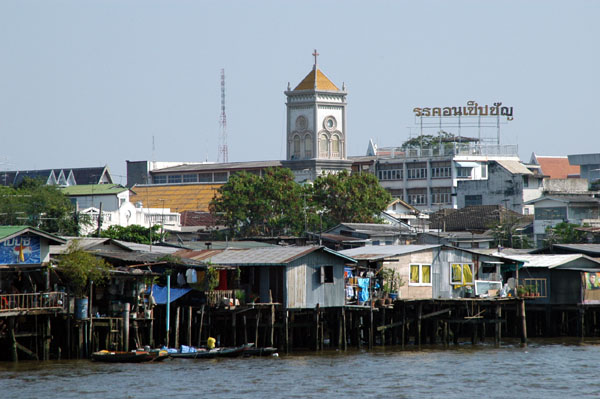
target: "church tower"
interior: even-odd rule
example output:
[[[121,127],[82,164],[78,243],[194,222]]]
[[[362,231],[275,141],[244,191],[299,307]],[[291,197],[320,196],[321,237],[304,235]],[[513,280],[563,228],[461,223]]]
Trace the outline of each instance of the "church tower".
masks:
[[[343,84],[341,91],[318,67],[317,60],[318,54],[316,49],[313,54],[314,58],[314,64],[312,69],[300,83],[292,90],[290,84],[285,92],[286,97],[287,119],[286,130],[287,156],[284,165],[294,171],[297,181],[313,180],[322,173],[335,173],[341,170],[351,170],[351,161],[346,161],[346,99],[347,93]]]

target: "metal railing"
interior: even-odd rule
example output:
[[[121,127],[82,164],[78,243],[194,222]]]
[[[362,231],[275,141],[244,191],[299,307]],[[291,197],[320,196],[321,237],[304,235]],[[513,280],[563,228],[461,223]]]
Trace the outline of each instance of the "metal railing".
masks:
[[[11,294],[0,294],[0,312],[28,311],[39,310],[62,310],[66,309],[67,301],[67,294],[63,292],[41,292],[39,293]]]

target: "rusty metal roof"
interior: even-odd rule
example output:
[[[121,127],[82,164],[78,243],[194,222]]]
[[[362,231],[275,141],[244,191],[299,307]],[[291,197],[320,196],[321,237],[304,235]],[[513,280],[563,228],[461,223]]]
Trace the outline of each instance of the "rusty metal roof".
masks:
[[[204,261],[219,265],[242,266],[259,266],[263,265],[278,266],[286,265],[298,258],[318,250],[322,250],[349,261],[354,262],[354,260],[345,255],[321,246],[278,246],[274,247],[267,247],[236,249],[231,248],[220,250],[186,251],[180,251],[174,255]]]

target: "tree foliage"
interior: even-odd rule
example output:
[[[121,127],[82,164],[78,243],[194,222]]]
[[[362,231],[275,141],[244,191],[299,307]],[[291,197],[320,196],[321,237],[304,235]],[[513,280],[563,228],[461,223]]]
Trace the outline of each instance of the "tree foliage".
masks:
[[[557,244],[561,243],[563,244],[580,243],[584,242],[585,238],[585,234],[583,232],[576,230],[579,225],[566,222],[562,222],[552,227],[548,227],[546,230],[546,238],[544,241],[546,247],[550,247],[553,244]]]
[[[236,235],[246,236],[261,235],[272,236],[296,232],[302,220],[302,187],[294,181],[294,175],[289,169],[281,168],[270,168],[265,171],[263,176],[242,172],[236,174],[230,178],[228,182],[219,189],[219,195],[211,201],[210,210]]]
[[[92,254],[81,249],[77,241],[71,241],[65,254],[59,256],[59,261],[58,270],[65,279],[65,283],[77,297],[82,297],[86,294],[90,281],[94,281],[95,284],[100,285],[104,283],[108,276],[111,266],[102,259],[97,257]]]
[[[499,225],[493,226],[491,228],[491,232],[494,238],[495,244],[497,246],[520,249],[525,248],[532,248],[533,244],[530,238],[520,233],[518,229],[521,223],[521,218],[514,216],[507,216],[501,221]]]
[[[331,174],[317,178],[312,186],[312,203],[318,210],[323,212],[323,229],[328,228],[343,222],[356,223],[375,223],[379,221],[378,216],[392,200],[391,195],[379,185],[377,178],[371,174],[350,174],[345,171],[335,174]]]
[[[57,186],[47,185],[40,180],[35,180],[26,178],[19,187],[0,187],[0,224],[7,225],[26,225],[38,228],[53,234],[79,236],[79,220],[74,207],[67,196],[63,194]]]
[[[147,228],[140,225],[132,225],[125,227],[117,225],[111,225],[108,229],[101,231],[100,236],[106,238],[110,238],[134,243],[147,244],[163,241],[167,233],[159,233],[160,225],[155,225],[150,228]]]
[[[447,142],[451,139],[457,138],[454,134],[447,132],[443,131],[438,135],[434,136],[434,135],[423,134],[416,137],[411,138],[405,141],[401,146],[402,149],[406,149],[412,147],[418,147],[429,148],[438,146],[442,142]]]
[[[219,189],[219,194],[211,201],[210,209],[233,234],[237,236],[300,234],[306,226],[308,230],[315,231],[328,228],[341,222],[377,222],[377,216],[391,200],[391,196],[379,185],[376,176],[369,174],[358,174],[352,175],[346,172],[319,177],[312,185],[301,185],[295,182],[293,173],[287,168],[269,169],[261,176],[242,172],[231,177],[229,181]]]

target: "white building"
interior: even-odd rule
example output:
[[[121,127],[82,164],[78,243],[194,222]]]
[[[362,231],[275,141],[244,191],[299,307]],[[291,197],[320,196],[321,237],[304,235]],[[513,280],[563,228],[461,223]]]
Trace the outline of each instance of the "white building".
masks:
[[[456,142],[445,142],[433,148],[385,148],[377,149],[376,171],[381,185],[389,191],[393,197],[398,198],[422,211],[430,212],[445,208],[459,208],[471,205],[503,205],[507,208],[524,214],[524,201],[541,195],[541,181],[542,177],[528,169],[518,158],[516,145],[483,145],[473,142]]]
[[[173,212],[168,208],[144,208],[139,204],[132,204],[129,200],[130,190],[123,186],[112,184],[102,184],[98,185],[79,185],[62,188],[63,193],[69,197],[81,215],[86,215],[92,225],[83,225],[81,234],[87,235],[98,229],[98,217],[102,211],[101,229],[106,229],[114,225],[126,227],[132,225],[140,225],[147,228],[159,224],[164,230],[181,231],[180,213]]]

